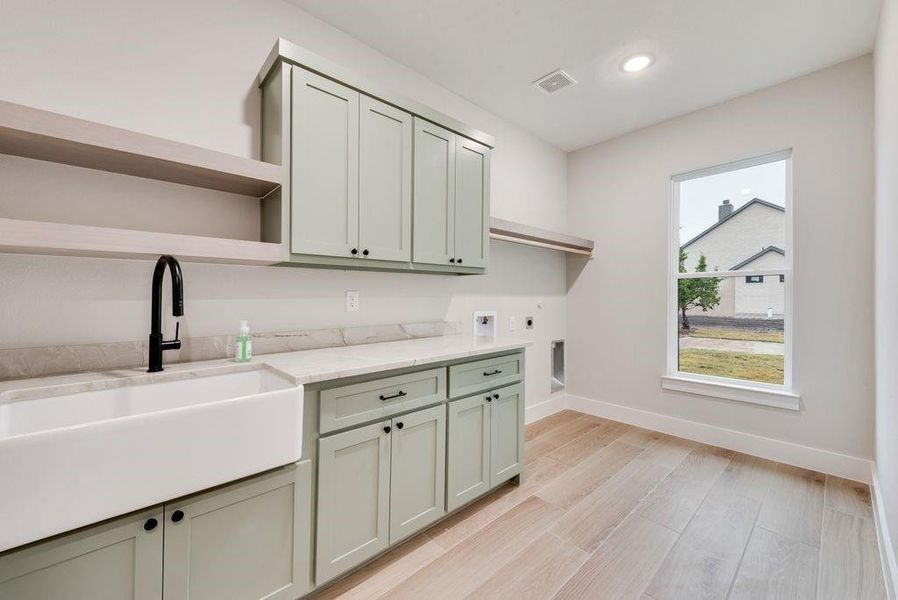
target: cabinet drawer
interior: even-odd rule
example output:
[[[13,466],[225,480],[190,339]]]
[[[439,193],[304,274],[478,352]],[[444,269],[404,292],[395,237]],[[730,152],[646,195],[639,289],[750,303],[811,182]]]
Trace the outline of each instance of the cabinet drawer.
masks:
[[[436,368],[423,371],[323,390],[320,394],[320,433],[324,434],[333,431],[390,416],[394,414],[440,402],[446,398],[446,368]]]
[[[449,367],[449,396],[454,398],[472,394],[488,389],[507,385],[521,381],[523,376],[523,352],[515,354],[455,365]]]

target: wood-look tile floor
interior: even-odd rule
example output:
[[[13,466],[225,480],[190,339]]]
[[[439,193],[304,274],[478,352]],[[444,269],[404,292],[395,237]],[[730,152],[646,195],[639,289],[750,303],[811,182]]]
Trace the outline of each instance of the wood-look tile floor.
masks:
[[[526,473],[522,486],[507,485],[410,540],[318,594],[317,598],[406,598],[418,600],[476,598],[542,599],[546,598],[667,600],[672,599],[813,599],[856,600],[885,598],[868,486],[571,411],[562,411],[526,427]]]

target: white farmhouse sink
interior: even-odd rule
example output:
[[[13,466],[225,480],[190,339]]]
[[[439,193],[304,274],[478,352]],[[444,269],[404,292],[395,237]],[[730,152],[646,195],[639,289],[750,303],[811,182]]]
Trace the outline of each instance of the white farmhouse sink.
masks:
[[[126,380],[107,389],[84,391],[84,384],[28,392],[27,398],[17,398],[12,391],[0,398],[0,551],[299,460],[301,451],[303,388],[277,372],[261,366],[256,369],[167,380],[158,376],[140,383]]]

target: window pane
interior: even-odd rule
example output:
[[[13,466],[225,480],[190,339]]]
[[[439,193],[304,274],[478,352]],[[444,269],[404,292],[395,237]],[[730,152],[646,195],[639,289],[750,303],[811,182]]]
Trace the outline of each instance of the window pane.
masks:
[[[760,283],[748,283],[745,277],[682,279],[678,282],[679,333],[678,338],[678,370],[683,372],[782,385],[784,381],[784,287],[777,276],[765,276]]]
[[[681,249],[681,272],[722,271],[741,269],[751,270],[758,269],[781,268],[785,266],[785,227],[786,161],[778,161],[756,166],[687,180],[679,183],[679,242]]]

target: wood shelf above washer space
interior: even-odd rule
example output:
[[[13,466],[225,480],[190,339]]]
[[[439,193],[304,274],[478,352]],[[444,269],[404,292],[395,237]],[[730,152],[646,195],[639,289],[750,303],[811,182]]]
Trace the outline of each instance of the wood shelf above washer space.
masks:
[[[260,198],[280,187],[281,166],[199,147],[0,100],[0,154],[7,154],[222,191]]]
[[[566,234],[550,231],[493,217],[490,220],[490,238],[544,248],[592,258],[595,245],[594,241]]]

